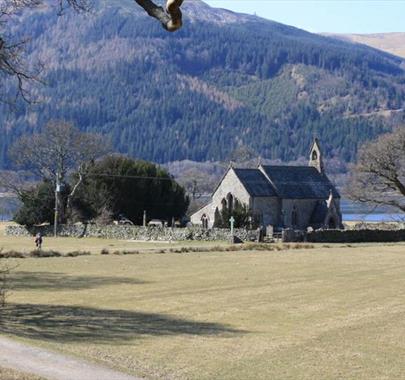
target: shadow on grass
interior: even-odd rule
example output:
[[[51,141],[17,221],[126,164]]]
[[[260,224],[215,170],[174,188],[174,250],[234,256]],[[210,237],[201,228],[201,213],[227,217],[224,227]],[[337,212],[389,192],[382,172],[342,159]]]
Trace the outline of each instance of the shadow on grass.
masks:
[[[8,279],[11,290],[49,290],[56,291],[89,289],[102,286],[132,284],[145,284],[146,282],[136,279],[128,277],[100,276],[87,276],[67,275],[63,273],[51,272],[41,272],[11,271]]]
[[[227,337],[246,333],[245,331],[237,330],[225,325],[207,322],[200,322],[177,318],[169,315],[118,310],[100,309],[84,307],[55,305],[31,304],[9,304],[2,311],[0,317],[0,333],[9,334],[17,337],[62,342],[83,342],[107,344],[117,343],[121,344],[145,336],[197,335]]]

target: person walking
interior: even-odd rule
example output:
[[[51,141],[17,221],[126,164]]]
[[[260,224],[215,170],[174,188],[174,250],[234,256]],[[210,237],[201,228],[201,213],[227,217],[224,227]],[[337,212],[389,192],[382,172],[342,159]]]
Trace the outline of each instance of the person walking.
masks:
[[[43,239],[41,233],[37,233],[36,238],[35,236],[35,241],[36,247],[37,249],[41,249],[42,247]]]

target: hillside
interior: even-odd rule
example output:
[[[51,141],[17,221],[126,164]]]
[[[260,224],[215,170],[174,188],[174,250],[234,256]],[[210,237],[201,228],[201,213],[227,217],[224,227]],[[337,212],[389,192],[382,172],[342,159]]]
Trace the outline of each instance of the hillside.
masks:
[[[85,17],[68,13],[61,17],[46,9],[26,14],[14,31],[32,38],[29,48],[29,61],[42,61],[45,65],[43,76],[46,86],[36,88],[37,97],[43,101],[29,107],[21,103],[13,114],[6,106],[0,106],[0,166],[7,166],[7,148],[17,136],[34,131],[51,119],[69,119],[84,130],[101,132],[110,136],[117,150],[132,156],[163,162],[188,159],[198,161],[226,159],[237,147],[244,146],[265,158],[291,160],[307,155],[308,146],[315,134],[321,139],[327,155],[345,161],[353,160],[358,144],[388,130],[395,124],[404,120],[405,88],[404,62],[399,58],[368,47],[314,34],[260,18],[212,8],[200,1],[185,2],[185,27],[174,35],[165,32],[130,1],[112,1],[98,0],[93,15]]]
[[[381,33],[377,34],[357,34],[333,35],[338,38],[342,38],[352,42],[364,44],[383,51],[405,58],[405,33]]]

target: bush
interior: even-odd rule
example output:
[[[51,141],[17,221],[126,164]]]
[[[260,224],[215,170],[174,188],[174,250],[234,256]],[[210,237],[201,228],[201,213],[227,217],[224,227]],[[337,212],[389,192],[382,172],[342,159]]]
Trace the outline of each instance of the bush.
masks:
[[[74,257],[91,255],[91,253],[87,251],[75,251],[64,253],[52,250],[48,251],[38,250],[34,250],[30,252],[20,252],[11,250],[6,252],[0,251],[0,259],[5,258],[20,258],[22,259],[30,257],[35,258],[39,258],[62,257]]]
[[[232,216],[235,220],[234,225],[235,228],[257,228],[258,224],[257,218],[253,215],[251,213],[248,206],[246,204],[242,203],[236,198],[235,198],[232,206],[223,207],[221,211],[216,210],[215,215],[215,221],[214,226],[217,228],[230,228],[230,223],[229,221]]]

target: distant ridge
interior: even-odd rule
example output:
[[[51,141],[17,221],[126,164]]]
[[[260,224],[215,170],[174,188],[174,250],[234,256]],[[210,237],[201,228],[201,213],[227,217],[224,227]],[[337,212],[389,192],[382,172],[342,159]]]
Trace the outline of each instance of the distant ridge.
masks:
[[[16,32],[31,38],[27,59],[46,63],[43,79],[47,85],[36,90],[42,102],[29,107],[21,102],[13,113],[0,103],[0,168],[9,167],[7,149],[18,136],[31,133],[52,119],[63,119],[72,122],[83,130],[100,132],[110,136],[116,149],[124,154],[161,163],[183,160],[216,161],[226,159],[236,150],[245,148],[266,159],[294,160],[307,156],[307,149],[314,136],[320,138],[326,155],[334,160],[336,166],[355,159],[358,146],[401,123],[405,123],[405,69],[403,59],[367,46],[307,32],[303,30],[253,16],[210,7],[201,1],[184,2],[185,26],[175,34],[167,33],[131,0],[94,0],[95,9],[92,15],[84,17],[68,13],[59,18],[47,9],[32,12],[24,17]]]
[[[405,58],[405,32],[395,32],[393,33],[362,34],[328,34],[329,36],[333,36],[339,38],[352,42],[364,44],[383,51]]]

